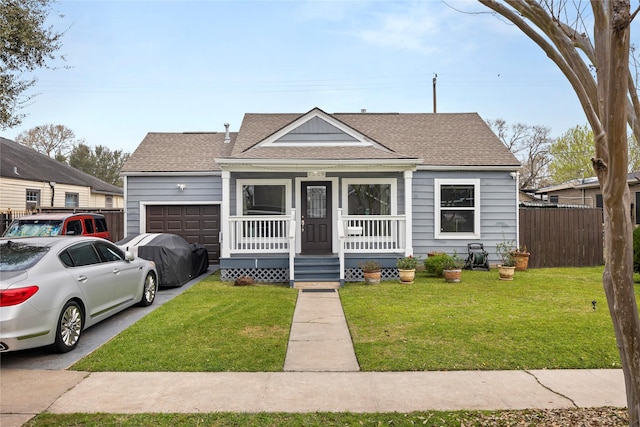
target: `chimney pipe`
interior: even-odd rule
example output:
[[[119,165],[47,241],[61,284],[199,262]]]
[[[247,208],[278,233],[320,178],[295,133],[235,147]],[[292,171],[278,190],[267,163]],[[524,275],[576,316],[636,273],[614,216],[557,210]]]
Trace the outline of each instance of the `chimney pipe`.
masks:
[[[224,124],[225,128],[225,136],[224,143],[230,143],[231,139],[230,137],[229,128],[230,124],[228,123],[226,123]]]

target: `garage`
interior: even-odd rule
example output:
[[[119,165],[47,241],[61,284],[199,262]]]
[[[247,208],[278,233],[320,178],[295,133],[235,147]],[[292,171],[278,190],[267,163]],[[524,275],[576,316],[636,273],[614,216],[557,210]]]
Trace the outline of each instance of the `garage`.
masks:
[[[219,241],[220,225],[220,205],[146,205],[146,233],[171,233],[181,236],[190,243],[200,243],[208,250],[209,263],[218,263],[220,256],[220,245]]]

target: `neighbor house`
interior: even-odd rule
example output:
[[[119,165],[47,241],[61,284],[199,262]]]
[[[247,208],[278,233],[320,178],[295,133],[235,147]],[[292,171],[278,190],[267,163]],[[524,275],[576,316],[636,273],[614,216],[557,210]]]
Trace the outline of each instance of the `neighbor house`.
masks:
[[[545,203],[565,205],[579,205],[592,208],[603,208],[602,192],[597,177],[589,177],[582,179],[577,179],[537,190],[535,193],[543,199]],[[632,172],[627,175],[627,183],[630,193],[631,206],[630,212],[633,225],[640,225],[640,172]]]
[[[383,265],[383,278],[397,277],[396,258],[408,255],[424,258],[428,252],[436,250],[466,256],[468,243],[482,243],[495,263],[497,242],[518,239],[518,197],[517,172],[521,165],[477,114],[327,113],[317,108],[302,114],[246,114],[237,132],[209,133],[149,133],[123,167],[126,205],[126,233],[171,232],[206,246],[212,262],[219,263],[223,280],[231,280],[244,275],[265,282],[332,281],[362,281],[361,260],[376,260]]]
[[[77,208],[81,209],[110,208],[124,208],[123,188],[110,184],[40,153],[30,148],[8,139],[0,137],[0,213],[10,210],[14,212],[28,211],[43,208]]]

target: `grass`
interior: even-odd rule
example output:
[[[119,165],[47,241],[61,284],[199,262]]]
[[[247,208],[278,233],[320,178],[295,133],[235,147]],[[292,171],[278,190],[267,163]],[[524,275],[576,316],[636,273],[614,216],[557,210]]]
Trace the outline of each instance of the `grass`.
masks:
[[[413,285],[384,281],[380,285],[348,284],[339,292],[362,371],[471,370],[570,368],[620,368],[612,325],[601,283],[602,268],[532,269],[517,273],[514,282],[498,281],[496,271],[463,271],[462,283],[450,284],[419,271]],[[247,371],[282,371],[297,292],[285,286],[264,286],[236,287],[219,281],[218,276],[211,276],[153,312],[75,365],[73,369],[91,371]]]
[[[285,286],[263,286],[237,287],[222,283],[217,276],[210,276],[149,314],[90,355],[72,366],[75,370],[101,371],[279,371],[283,369],[291,322],[297,294]]]
[[[452,284],[423,275],[412,285],[402,285],[388,282],[379,286],[347,286],[341,292],[341,299],[361,368],[366,371],[540,369],[573,368],[619,368],[620,364],[612,324],[601,282],[602,268],[562,269],[564,268],[519,271],[512,283],[496,280],[497,272],[463,271],[462,284]],[[597,301],[595,311],[591,303]]]
[[[144,427],[153,425],[159,427],[190,426],[244,426],[279,427],[376,426],[436,426],[440,427],[505,426],[535,427],[546,426],[587,425],[618,426],[629,426],[628,415],[624,409],[606,408],[583,410],[577,409],[549,410],[480,411],[430,411],[406,413],[304,413],[213,413],[191,414],[76,414],[64,415],[42,414],[23,425],[27,427],[50,427],[54,426],[67,427],[71,426],[94,427]]]
[[[485,272],[464,271],[461,284],[451,284],[419,272],[413,285],[385,282],[378,285],[348,284],[339,292],[362,370],[422,370],[572,368],[616,368],[620,366],[611,322],[601,282],[602,268],[576,269],[540,269],[517,273],[514,282],[497,281],[497,271]],[[150,314],[73,367],[78,370],[97,371],[282,371],[289,331],[297,292],[282,286],[232,287],[213,275]],[[360,414],[346,413],[254,413],[158,414],[40,414],[25,425],[31,427],[54,426],[241,426],[335,426],[426,425],[449,426],[520,425],[524,426],[557,425],[556,418],[577,416],[582,411],[568,409],[559,414],[541,410],[511,411],[469,411]],[[613,425],[628,425],[626,411],[603,408],[601,418]],[[591,301],[597,302],[595,311]]]

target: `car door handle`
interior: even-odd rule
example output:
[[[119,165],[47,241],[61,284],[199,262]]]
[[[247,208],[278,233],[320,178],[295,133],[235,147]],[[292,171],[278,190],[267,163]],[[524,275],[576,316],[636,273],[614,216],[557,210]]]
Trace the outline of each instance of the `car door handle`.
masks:
[[[83,283],[87,281],[87,276],[81,275],[83,276],[79,276],[77,280],[78,280],[78,281]]]
[[[114,268],[113,271],[114,274],[119,274],[120,272],[121,271],[117,268]]]

